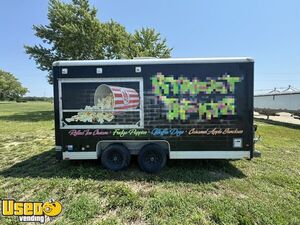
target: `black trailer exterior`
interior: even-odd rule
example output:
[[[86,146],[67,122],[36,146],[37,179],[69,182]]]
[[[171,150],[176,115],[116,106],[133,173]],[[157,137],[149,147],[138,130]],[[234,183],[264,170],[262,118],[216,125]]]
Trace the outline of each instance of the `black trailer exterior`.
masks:
[[[69,61],[53,62],[55,122],[56,154],[58,159],[95,159],[102,158],[104,152],[107,148],[122,146],[130,154],[139,154],[141,149],[158,148],[170,158],[184,159],[205,158],[231,159],[252,158],[254,149],[253,136],[253,69],[254,63],[251,58],[194,58],[190,59],[145,59],[123,60]]]

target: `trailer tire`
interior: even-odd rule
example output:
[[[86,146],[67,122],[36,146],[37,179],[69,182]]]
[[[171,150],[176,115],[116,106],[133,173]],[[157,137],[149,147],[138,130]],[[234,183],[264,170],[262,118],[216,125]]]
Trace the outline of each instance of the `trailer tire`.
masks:
[[[138,155],[138,162],[141,169],[142,170],[148,173],[156,173],[158,172],[165,166],[167,158],[166,152],[159,145],[155,144],[148,144],[142,148]]]
[[[120,144],[112,144],[105,148],[102,154],[101,155],[101,164],[107,169],[114,171],[118,171],[123,169],[127,167],[130,163],[131,156],[129,150],[124,146]]]

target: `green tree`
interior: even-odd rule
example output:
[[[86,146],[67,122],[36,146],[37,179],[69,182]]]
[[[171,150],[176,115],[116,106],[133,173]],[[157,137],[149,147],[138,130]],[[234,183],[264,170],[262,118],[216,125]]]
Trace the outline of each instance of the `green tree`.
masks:
[[[7,72],[4,71],[0,69],[0,99],[1,101],[6,100],[17,100],[28,92],[28,89],[22,86],[18,79],[14,77],[11,73]]]
[[[167,47],[166,39],[162,39],[160,33],[156,32],[155,29],[151,28],[142,28],[141,30],[135,31],[135,32],[131,37],[131,47],[127,53],[128,58],[139,57],[149,57],[166,58],[170,57],[170,56],[172,49]]]
[[[48,79],[49,83],[53,82],[51,73],[52,63],[57,60],[64,59],[66,60],[71,59],[84,59],[103,58],[104,56],[102,49],[101,36],[101,25],[99,21],[96,17],[96,9],[89,6],[88,1],[82,0],[73,0],[73,4],[69,4],[63,3],[58,0],[50,0],[49,5],[48,18],[50,22],[49,25],[34,25],[33,28],[37,37],[41,38],[46,45],[45,48],[42,44],[31,46],[25,46],[26,53],[30,55],[30,57],[34,59],[39,69],[49,72]]]
[[[38,68],[44,71],[48,71],[48,81],[52,84],[52,63],[57,60],[72,60],[103,59],[110,59],[131,58],[143,56],[160,57],[170,57],[171,49],[166,45],[166,40],[161,38],[159,33],[152,29],[145,28],[132,34],[126,31],[125,27],[118,23],[112,20],[102,24],[97,17],[97,8],[91,7],[88,0],[74,0],[70,3],[65,3],[58,0],[50,0],[48,13],[49,25],[34,25],[33,27],[36,36],[42,40],[43,44],[39,44],[32,46],[25,45],[25,50],[28,55],[36,61]]]
[[[127,55],[128,48],[130,37],[131,35],[126,31],[125,27],[116,22],[112,20],[109,21],[109,22],[101,24],[101,41],[103,48],[103,53],[104,57],[100,59],[113,59],[128,58]]]

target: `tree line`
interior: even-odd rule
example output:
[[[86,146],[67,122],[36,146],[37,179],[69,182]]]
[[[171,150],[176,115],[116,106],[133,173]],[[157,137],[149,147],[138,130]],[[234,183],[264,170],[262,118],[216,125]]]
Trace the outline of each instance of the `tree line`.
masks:
[[[22,86],[21,82],[14,76],[10,73],[0,69],[0,101],[11,101],[20,99],[20,98],[28,92],[28,89]]]

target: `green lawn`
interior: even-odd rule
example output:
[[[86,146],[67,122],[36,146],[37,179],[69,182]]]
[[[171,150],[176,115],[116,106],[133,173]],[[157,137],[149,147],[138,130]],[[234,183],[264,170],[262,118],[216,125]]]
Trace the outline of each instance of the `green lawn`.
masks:
[[[127,171],[117,172],[112,172],[102,169],[98,162],[90,161],[77,163],[66,161],[59,162],[55,160],[54,141],[53,105],[49,103],[0,103],[0,198],[6,198],[11,197],[17,200],[35,200],[46,201],[53,198],[62,202],[63,210],[61,215],[49,224],[268,224],[300,224],[300,130],[259,123],[259,130],[263,140],[257,145],[257,149],[262,152],[262,158],[257,158],[251,161],[243,160],[235,161],[173,160],[168,162],[166,167],[161,173],[154,175],[145,174],[139,170],[135,158]],[[17,224],[17,218],[4,218],[0,215],[0,224]]]

